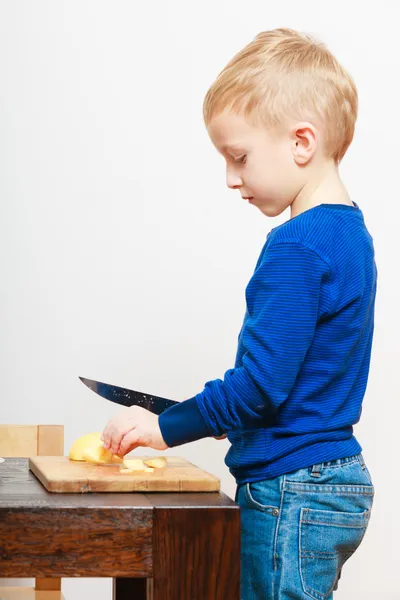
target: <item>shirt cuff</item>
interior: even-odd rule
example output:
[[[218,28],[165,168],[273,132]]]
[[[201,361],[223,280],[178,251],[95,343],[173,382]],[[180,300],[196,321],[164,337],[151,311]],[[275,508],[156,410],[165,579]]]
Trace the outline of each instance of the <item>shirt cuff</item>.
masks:
[[[197,397],[193,397],[169,408],[159,415],[159,426],[164,440],[168,447],[172,447],[195,441],[212,435],[199,409],[196,398]]]

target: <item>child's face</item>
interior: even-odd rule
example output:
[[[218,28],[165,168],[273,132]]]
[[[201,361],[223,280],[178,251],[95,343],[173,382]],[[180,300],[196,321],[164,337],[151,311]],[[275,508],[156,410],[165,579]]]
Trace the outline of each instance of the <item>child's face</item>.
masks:
[[[231,114],[225,112],[212,119],[207,130],[213,144],[226,160],[226,168],[227,186],[232,189],[237,189],[243,197],[253,197],[248,202],[257,207],[263,214],[273,217],[279,215],[293,202],[302,186],[302,175],[293,157],[296,141],[291,136],[289,131],[282,128],[278,131],[270,132],[260,126],[256,128],[247,123],[243,117]]]

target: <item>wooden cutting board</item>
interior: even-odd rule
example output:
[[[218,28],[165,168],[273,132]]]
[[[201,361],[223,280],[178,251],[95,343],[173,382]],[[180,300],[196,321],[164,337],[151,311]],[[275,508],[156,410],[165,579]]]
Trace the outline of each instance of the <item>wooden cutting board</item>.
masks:
[[[167,465],[150,473],[140,471],[126,474],[120,471],[119,465],[94,465],[83,462],[71,461],[65,456],[36,456],[29,459],[29,468],[48,491],[60,493],[83,492],[215,492],[220,490],[220,479],[194,465],[183,458],[167,456]],[[152,457],[135,456],[144,460]]]

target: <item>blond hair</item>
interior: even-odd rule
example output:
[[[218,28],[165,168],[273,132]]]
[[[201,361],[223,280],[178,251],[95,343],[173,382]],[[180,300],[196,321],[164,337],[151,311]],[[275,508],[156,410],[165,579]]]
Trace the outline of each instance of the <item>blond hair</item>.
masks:
[[[251,42],[235,55],[220,73],[206,94],[203,105],[203,117],[207,127],[211,119],[226,110],[235,114],[242,114],[248,122],[255,126],[261,123],[270,128],[284,123],[287,118],[291,117],[312,122],[316,120],[322,129],[325,155],[339,163],[344,156],[353,138],[358,107],[358,97],[355,82],[323,43],[305,34],[289,29],[280,28],[259,33]]]

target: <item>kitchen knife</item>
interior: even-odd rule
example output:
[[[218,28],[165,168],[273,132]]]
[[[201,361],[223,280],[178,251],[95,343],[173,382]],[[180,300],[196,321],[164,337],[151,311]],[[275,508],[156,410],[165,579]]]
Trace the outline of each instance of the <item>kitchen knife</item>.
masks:
[[[156,396],[100,382],[81,377],[78,378],[90,389],[102,397],[120,405],[128,407],[133,405],[137,405],[159,415],[168,408],[179,403],[179,402],[161,397]]]
[[[118,404],[128,407],[133,405],[137,405],[159,415],[167,409],[179,403],[179,402],[169,399],[152,395],[96,381],[81,377],[78,378],[90,389],[102,397]],[[220,440],[227,438],[226,433],[220,436],[213,439]]]

